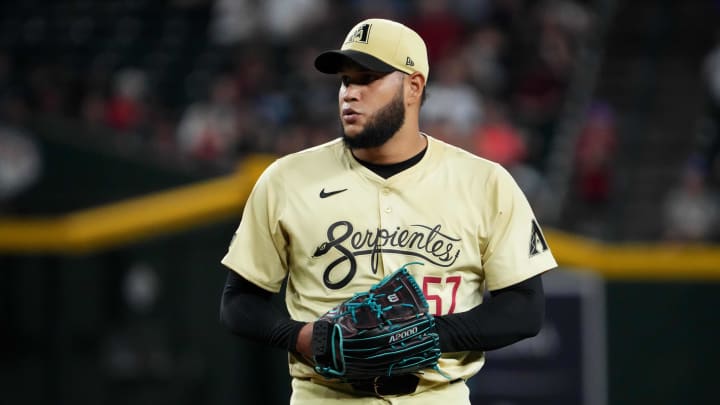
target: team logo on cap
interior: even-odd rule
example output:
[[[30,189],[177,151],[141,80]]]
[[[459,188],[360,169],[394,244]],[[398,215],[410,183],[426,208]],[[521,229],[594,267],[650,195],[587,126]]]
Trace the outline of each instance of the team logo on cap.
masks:
[[[357,42],[364,43],[368,43],[369,34],[371,26],[371,24],[366,23],[357,28],[356,30],[349,34],[345,42],[348,43]]]

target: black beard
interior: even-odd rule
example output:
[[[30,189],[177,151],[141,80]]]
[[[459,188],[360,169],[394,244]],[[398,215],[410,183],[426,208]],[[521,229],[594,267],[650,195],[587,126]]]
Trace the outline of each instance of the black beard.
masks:
[[[341,129],[344,143],[349,149],[362,149],[379,147],[386,143],[403,125],[405,116],[404,96],[402,86],[393,99],[369,118],[367,123],[363,131],[352,137],[347,135],[341,125]]]

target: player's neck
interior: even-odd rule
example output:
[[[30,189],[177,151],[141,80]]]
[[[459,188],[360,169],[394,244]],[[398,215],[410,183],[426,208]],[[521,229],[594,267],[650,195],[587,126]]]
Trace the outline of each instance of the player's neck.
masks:
[[[418,126],[404,126],[390,139],[386,143],[379,147],[373,148],[353,149],[352,152],[355,157],[363,161],[375,164],[392,164],[402,162],[415,156],[423,150],[427,145],[427,138],[420,133]]]

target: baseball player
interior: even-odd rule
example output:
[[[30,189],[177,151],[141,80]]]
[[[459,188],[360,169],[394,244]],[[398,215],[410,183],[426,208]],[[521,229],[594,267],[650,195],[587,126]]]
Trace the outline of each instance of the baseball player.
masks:
[[[485,351],[499,348],[538,334],[544,317],[544,299],[541,274],[557,266],[528,202],[508,172],[499,165],[442,142],[419,130],[419,114],[429,73],[426,45],[418,34],[400,23],[382,19],[368,19],[351,28],[340,49],[324,52],[314,60],[317,70],[339,77],[338,111],[343,137],[276,160],[259,178],[246,204],[241,221],[222,263],[230,269],[221,304],[221,319],[235,334],[289,350],[289,371],[292,377],[292,404],[438,404],[469,404],[469,391],[465,381],[482,369]],[[313,370],[311,340],[314,320],[358,291],[365,291],[389,273],[410,262],[422,262],[408,268],[425,295],[435,319],[441,347],[440,370],[402,376],[376,378],[371,385],[335,382],[321,377]],[[279,292],[287,279],[285,301],[290,318],[268,305],[272,294]],[[483,291],[489,291],[490,298],[483,302]]]

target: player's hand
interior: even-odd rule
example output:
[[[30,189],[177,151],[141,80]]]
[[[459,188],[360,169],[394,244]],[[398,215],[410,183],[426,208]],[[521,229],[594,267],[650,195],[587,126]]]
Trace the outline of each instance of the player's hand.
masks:
[[[296,351],[300,354],[306,359],[313,359],[312,347],[311,342],[312,342],[313,328],[313,322],[309,322],[302,327],[298,335],[296,346]]]
[[[337,378],[347,381],[371,380],[379,376],[391,376],[423,372],[427,369],[439,370],[438,362],[441,352],[433,316],[429,312],[428,303],[421,289],[404,265],[365,292],[355,293],[352,297],[330,310],[313,324],[311,342],[315,371],[326,378]]]

